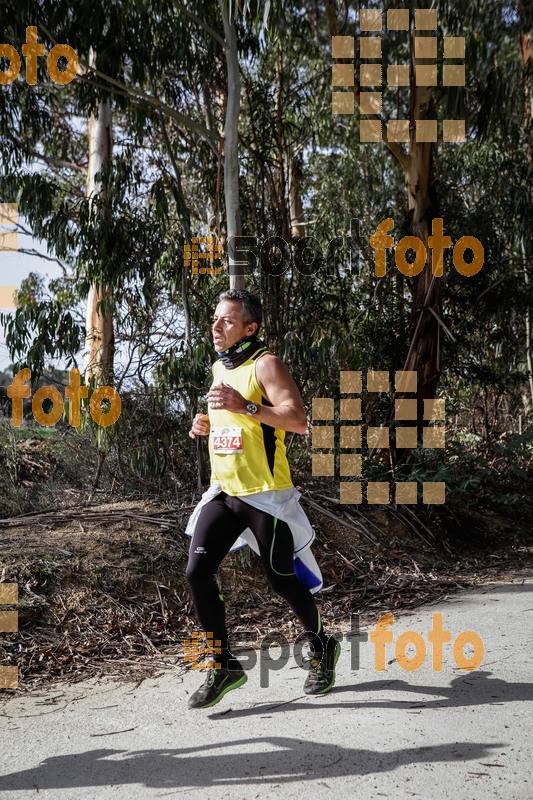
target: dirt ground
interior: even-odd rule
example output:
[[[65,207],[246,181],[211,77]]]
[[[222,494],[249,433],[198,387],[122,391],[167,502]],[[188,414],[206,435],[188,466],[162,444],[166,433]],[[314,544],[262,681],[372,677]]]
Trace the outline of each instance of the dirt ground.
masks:
[[[127,679],[151,675],[162,666],[184,664],[183,641],[197,626],[184,576],[189,543],[183,527],[198,497],[190,494],[179,504],[164,506],[160,501],[134,500],[91,502],[90,507],[78,505],[0,521],[0,580],[19,584],[19,631],[0,638],[0,664],[18,665],[20,690],[27,691],[67,678],[72,681],[105,674]],[[442,600],[459,590],[490,580],[517,577],[532,566],[533,546],[525,530],[498,516],[469,517],[468,529],[448,530],[446,536],[425,517],[377,510],[370,514],[342,514],[324,497],[303,493],[302,502],[317,532],[314,551],[323,573],[324,587],[318,598],[325,627],[348,623],[352,614],[359,614],[361,624],[377,611],[394,610],[395,614]],[[270,592],[256,555],[247,548],[227,556],[219,575],[226,602],[228,625],[235,634],[237,648],[239,631],[255,631],[261,638],[269,630],[281,630],[291,642],[299,633],[298,622],[282,600]]]

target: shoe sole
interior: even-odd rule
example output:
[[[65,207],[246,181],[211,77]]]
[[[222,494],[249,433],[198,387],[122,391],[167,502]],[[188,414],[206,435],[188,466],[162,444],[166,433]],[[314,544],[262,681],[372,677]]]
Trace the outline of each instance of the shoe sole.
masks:
[[[200,708],[206,708],[211,707],[218,703],[228,692],[241,686],[246,682],[248,678],[245,673],[242,677],[235,682],[224,688],[220,693],[214,700],[209,703],[201,705],[193,705],[188,707],[193,709]]]
[[[305,693],[314,696],[318,696],[326,693],[330,691],[333,687],[335,683],[336,677],[335,668],[341,652],[341,647],[340,642],[337,642],[336,647],[333,667],[332,672],[332,679],[330,683],[326,688],[322,689],[318,692],[313,692]]]

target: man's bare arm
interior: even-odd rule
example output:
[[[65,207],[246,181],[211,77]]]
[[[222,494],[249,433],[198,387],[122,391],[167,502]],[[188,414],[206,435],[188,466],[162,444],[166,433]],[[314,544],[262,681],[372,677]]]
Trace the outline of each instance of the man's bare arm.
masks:
[[[272,404],[272,407],[260,405],[254,418],[271,426],[283,430],[303,434],[307,433],[307,420],[300,392],[287,367],[281,360],[273,356],[265,356],[256,362],[256,376],[261,389]]]
[[[258,405],[258,412],[252,416],[257,421],[282,430],[303,434],[307,432],[307,420],[300,393],[285,364],[274,356],[266,355],[256,362],[256,376],[261,389],[272,406]],[[214,408],[222,408],[238,414],[245,414],[248,401],[237,391],[230,386],[222,385],[212,386],[207,396],[208,403]]]

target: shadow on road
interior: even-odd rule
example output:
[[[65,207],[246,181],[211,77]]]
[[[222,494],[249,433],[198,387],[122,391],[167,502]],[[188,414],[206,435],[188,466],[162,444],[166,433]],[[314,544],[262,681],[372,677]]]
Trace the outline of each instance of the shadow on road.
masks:
[[[253,785],[270,781],[283,784],[349,775],[357,776],[390,771],[404,765],[433,762],[456,762],[490,757],[504,745],[460,742],[428,747],[417,747],[380,752],[283,737],[269,736],[234,740],[211,745],[207,744],[184,748],[132,751],[117,749],[102,749],[49,758],[36,767],[0,777],[0,791],[15,790],[38,790],[137,784],[155,788],[198,787],[237,785]]]
[[[400,679],[394,680],[383,680],[335,687],[328,695],[328,701],[323,697],[310,701],[297,699],[292,701],[275,704],[263,703],[253,707],[219,712],[227,718],[244,717],[274,712],[281,713],[311,709],[316,711],[320,708],[357,708],[406,709],[416,704],[416,708],[435,709],[455,708],[497,703],[533,701],[533,683],[511,683],[501,679],[489,677],[492,673],[485,671],[478,671],[453,679],[449,686],[416,685]],[[417,699],[395,700],[386,698],[375,700],[366,697],[353,701],[329,702],[329,698],[347,693],[363,694],[374,691],[398,691],[423,695],[430,698],[422,701]],[[431,699],[432,695],[439,699]]]

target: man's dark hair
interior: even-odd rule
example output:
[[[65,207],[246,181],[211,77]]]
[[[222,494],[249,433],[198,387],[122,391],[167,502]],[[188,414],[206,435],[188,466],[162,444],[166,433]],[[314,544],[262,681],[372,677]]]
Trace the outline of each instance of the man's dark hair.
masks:
[[[255,322],[259,325],[256,332],[258,332],[262,322],[262,309],[261,302],[258,296],[247,290],[231,289],[220,294],[219,298],[219,302],[224,300],[231,301],[240,302],[243,321],[245,325]]]

